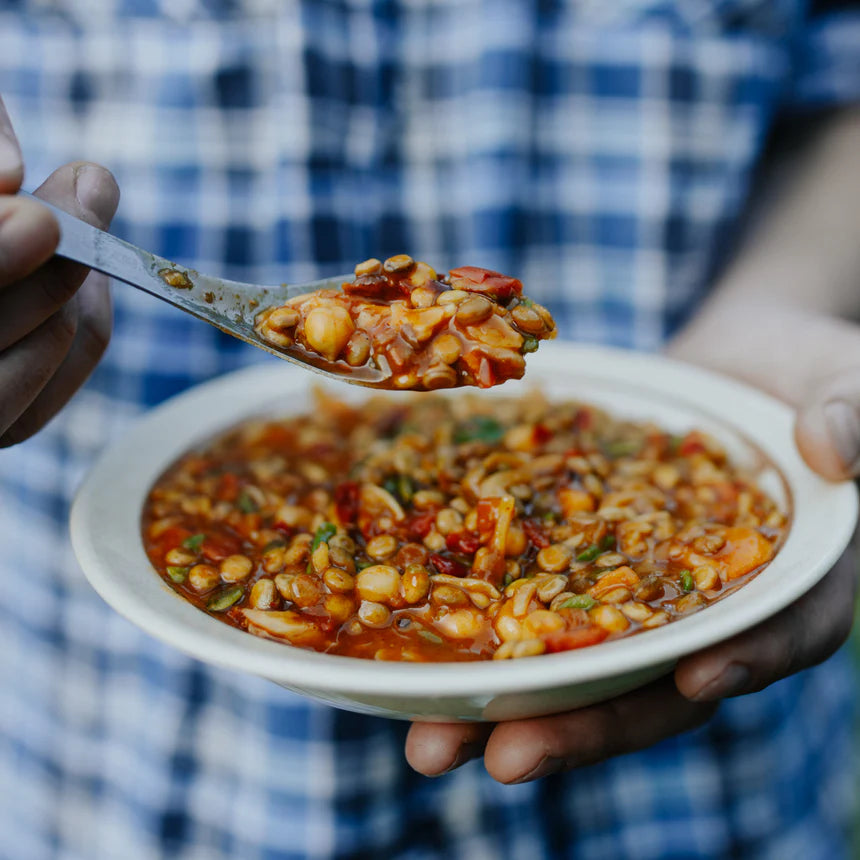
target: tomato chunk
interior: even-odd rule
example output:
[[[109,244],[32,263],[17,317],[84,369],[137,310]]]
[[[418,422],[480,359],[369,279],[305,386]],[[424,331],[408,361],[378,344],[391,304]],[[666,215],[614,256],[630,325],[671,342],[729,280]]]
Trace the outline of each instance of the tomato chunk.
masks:
[[[608,633],[604,628],[593,625],[573,629],[568,631],[559,631],[551,633],[544,637],[547,653],[554,653],[572,650],[596,644],[607,638]]]
[[[454,288],[485,294],[499,301],[507,301],[516,296],[520,296],[522,292],[522,284],[519,280],[488,269],[470,266],[466,266],[450,270],[451,283]]]

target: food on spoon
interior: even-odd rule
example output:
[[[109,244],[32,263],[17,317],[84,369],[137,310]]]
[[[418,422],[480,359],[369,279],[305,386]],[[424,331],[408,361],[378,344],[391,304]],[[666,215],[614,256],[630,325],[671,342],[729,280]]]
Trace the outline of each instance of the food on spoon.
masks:
[[[406,401],[377,397],[354,407],[320,395],[313,411],[304,416],[247,422],[173,463],[150,492],[143,514],[143,540],[152,563],[172,588],[213,616],[256,635],[333,654],[390,660],[439,661],[517,658],[586,647],[658,627],[698,611],[744,585],[774,557],[787,531],[786,517],[749,475],[732,464],[715,441],[694,429],[679,438],[653,425],[617,419],[596,407],[531,395],[518,399],[423,396]]]
[[[522,295],[521,281],[486,269],[469,266],[458,268],[441,277],[428,265],[401,254],[384,261],[370,259],[355,267],[355,281],[344,283],[342,290],[323,290],[293,298],[284,305],[260,311],[254,325],[262,338],[283,351],[315,356],[328,365],[337,364],[341,373],[367,367],[384,373],[393,388],[429,390],[469,385],[485,388],[524,376],[526,353],[537,350],[539,340],[555,337],[555,324],[547,310]]]

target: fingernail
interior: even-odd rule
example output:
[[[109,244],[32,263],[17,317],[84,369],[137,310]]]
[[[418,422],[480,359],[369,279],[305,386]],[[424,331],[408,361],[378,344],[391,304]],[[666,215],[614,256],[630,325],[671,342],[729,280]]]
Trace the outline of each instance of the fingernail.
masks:
[[[96,166],[84,164],[75,169],[75,195],[80,206],[86,211],[91,213],[104,224],[109,222],[116,210],[119,198],[116,184],[108,171]]]
[[[856,407],[845,400],[831,400],[823,406],[826,424],[835,449],[848,471],[855,471],[860,464],[860,413]]]
[[[443,776],[452,772],[471,760],[480,756],[483,752],[483,745],[475,743],[468,743],[461,745],[454,760],[448,768],[436,774],[430,775],[433,777]]]
[[[751,680],[751,674],[747,666],[739,663],[730,663],[722,673],[702,687],[695,695],[691,697],[693,701],[713,701],[744,692],[748,687]]]
[[[509,783],[513,785],[520,784],[536,780],[551,775],[560,771],[565,764],[563,759],[550,756],[545,756],[533,770]]]
[[[20,173],[22,168],[22,162],[20,150],[15,142],[4,134],[0,134],[0,174],[11,175],[16,175]]]

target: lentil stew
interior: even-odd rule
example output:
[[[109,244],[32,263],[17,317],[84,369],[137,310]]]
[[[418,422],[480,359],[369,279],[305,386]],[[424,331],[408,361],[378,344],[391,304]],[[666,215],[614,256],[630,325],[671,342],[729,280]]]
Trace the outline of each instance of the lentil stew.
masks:
[[[446,661],[517,658],[584,647],[658,627],[698,611],[742,586],[773,558],[787,532],[787,517],[750,476],[731,464],[717,442],[698,430],[677,437],[651,424],[620,420],[589,404],[550,401],[537,392],[518,399],[423,396],[404,401],[377,397],[353,407],[319,393],[313,413],[284,420],[251,420],[181,458],[160,477],[147,498],[142,517],[143,542],[152,563],[171,588],[211,615],[256,635],[335,654],[387,660]]]

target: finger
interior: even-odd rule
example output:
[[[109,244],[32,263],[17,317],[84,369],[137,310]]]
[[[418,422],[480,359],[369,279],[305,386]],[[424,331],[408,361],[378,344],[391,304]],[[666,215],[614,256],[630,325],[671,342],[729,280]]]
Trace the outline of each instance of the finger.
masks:
[[[491,723],[415,723],[410,727],[405,748],[406,759],[412,768],[426,776],[438,776],[448,772],[483,753],[484,747],[493,727]]]
[[[777,615],[752,629],[702,652],[682,659],[676,668],[675,679],[679,691],[692,701],[709,701],[759,690],[781,678],[816,664],[830,656],[847,638],[852,625],[856,582],[856,561],[853,550],[845,555],[829,574],[805,596]]]
[[[112,311],[107,277],[98,272],[91,272],[76,297],[78,320],[76,333],[71,348],[55,373],[28,407],[0,437],[0,447],[7,447],[27,439],[39,430],[64,407],[93,371],[108,344],[112,326]]]
[[[22,155],[14,130],[3,101],[0,96],[0,194],[14,194],[19,190],[23,177],[24,172]]]
[[[0,197],[0,301],[6,302],[10,285],[16,285],[23,278],[33,273],[52,257],[59,241],[59,227],[55,218],[46,208],[31,200],[21,197]]]
[[[77,308],[70,302],[49,318],[39,327],[0,355],[0,436],[4,433],[32,403],[48,382],[69,352],[76,333],[77,319]]]
[[[0,350],[5,349],[28,332],[32,331],[74,295],[88,271],[84,266],[55,257],[29,276],[0,292]],[[37,191],[37,195],[95,226],[106,228],[118,204],[118,189],[110,173],[103,168],[84,162],[77,162],[58,169]],[[30,209],[41,210],[43,217],[47,215],[53,226],[50,251],[57,245],[56,223],[46,209],[31,201],[23,201]],[[31,228],[31,237],[38,235],[36,228]]]
[[[716,709],[716,704],[692,702],[680,695],[669,676],[643,688],[600,704],[552,716],[498,724],[490,737],[484,753],[485,767],[493,778],[505,784],[526,782],[557,772],[594,763],[618,755],[646,748],[666,738],[694,728],[706,721]]]
[[[816,393],[801,409],[795,428],[796,441],[803,457],[811,467],[825,477],[835,481],[860,476],[860,364],[841,372],[818,386]]]

